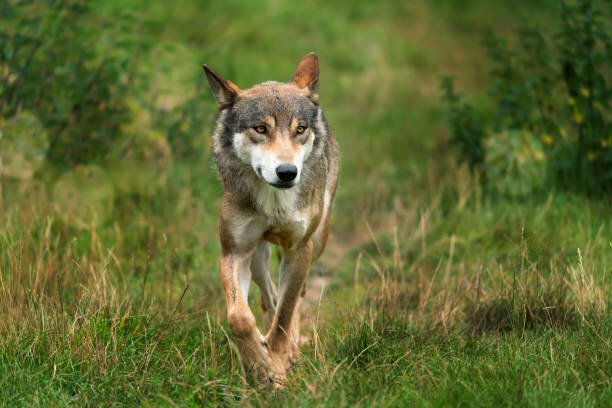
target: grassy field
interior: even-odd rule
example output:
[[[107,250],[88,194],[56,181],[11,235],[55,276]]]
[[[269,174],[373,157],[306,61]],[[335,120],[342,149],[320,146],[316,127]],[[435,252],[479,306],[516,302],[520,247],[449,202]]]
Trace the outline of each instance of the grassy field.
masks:
[[[611,202],[555,190],[518,199],[493,198],[480,189],[449,145],[439,84],[442,75],[453,74],[461,90],[479,93],[474,103],[486,110],[487,62],[480,41],[487,26],[508,35],[524,20],[547,28],[559,13],[555,1],[474,1],[350,2],[223,2],[115,0],[94,3],[94,12],[84,24],[100,25],[101,44],[117,16],[128,12],[138,20],[125,34],[145,40],[152,46],[139,57],[137,73],[147,84],[134,92],[134,100],[147,100],[162,108],[201,98],[206,120],[193,142],[204,147],[201,157],[172,161],[163,184],[152,194],[117,194],[110,218],[93,229],[78,229],[55,211],[57,196],[51,193],[52,171],[22,182],[1,178],[0,223],[0,403],[5,406],[209,406],[222,405],[295,406],[608,406],[612,400],[611,321],[609,312],[612,259]],[[341,180],[332,218],[332,233],[326,255],[313,267],[307,288],[304,327],[308,340],[285,388],[277,393],[256,387],[242,371],[230,339],[218,274],[217,212],[222,191],[210,158],[210,140],[216,109],[212,95],[203,83],[202,62],[242,87],[271,79],[288,80],[302,54],[315,50],[320,58],[320,99],[342,152]],[[134,126],[147,125],[155,119],[141,111]],[[256,289],[249,299],[259,318],[259,299]]]

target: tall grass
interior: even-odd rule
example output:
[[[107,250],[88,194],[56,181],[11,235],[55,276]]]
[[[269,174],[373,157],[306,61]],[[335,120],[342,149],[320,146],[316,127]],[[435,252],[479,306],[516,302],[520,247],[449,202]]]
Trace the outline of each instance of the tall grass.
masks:
[[[223,306],[213,289],[195,283],[202,278],[183,271],[185,278],[171,272],[177,261],[167,242],[176,239],[169,224],[150,225],[147,235],[161,237],[151,240],[139,273],[129,272],[130,265],[139,266],[130,254],[107,247],[97,230],[77,233],[46,213],[27,210],[5,214],[1,238],[0,323],[0,365],[3,399],[9,403],[40,404],[85,401],[92,405],[118,403],[182,404],[255,402],[280,404],[301,401],[335,401],[395,405],[402,401],[436,401],[435,396],[457,377],[468,387],[478,387],[480,379],[469,377],[473,352],[487,365],[520,364],[509,356],[528,347],[535,358],[543,358],[542,341],[554,342],[559,357],[574,347],[592,356],[591,366],[577,360],[550,371],[550,362],[529,368],[547,381],[533,385],[543,396],[553,392],[550,376],[573,369],[575,381],[593,382],[591,388],[578,388],[572,379],[565,387],[591,403],[601,402],[610,383],[609,364],[608,271],[606,207],[580,197],[560,195],[504,207],[482,200],[478,189],[454,182],[466,169],[456,169],[455,175],[432,174],[419,198],[405,202],[399,197],[387,222],[363,227],[366,234],[349,245],[331,244],[337,258],[333,276],[330,268],[314,269],[326,282],[325,288],[311,287],[310,318],[305,320],[309,341],[285,391],[276,397],[254,387],[242,371],[225,328]],[[540,236],[550,224],[566,218],[576,205],[583,215],[567,228],[576,236],[571,240],[550,241]],[[485,388],[493,395],[488,400],[474,388],[472,394],[455,391],[459,401],[533,401],[515,390],[501,393]],[[117,224],[112,241],[126,233]],[[388,373],[410,377],[399,384]],[[375,390],[378,384],[389,387],[389,394]],[[420,382],[428,392],[414,395]],[[487,387],[502,387],[494,381],[486,382]],[[253,309],[258,309],[257,299],[252,297]],[[372,381],[359,379],[366,372]],[[356,388],[345,387],[357,380]]]

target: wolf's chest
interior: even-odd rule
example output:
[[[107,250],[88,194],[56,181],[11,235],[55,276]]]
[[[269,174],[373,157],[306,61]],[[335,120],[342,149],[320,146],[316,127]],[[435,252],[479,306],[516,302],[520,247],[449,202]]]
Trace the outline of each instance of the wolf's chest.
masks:
[[[292,237],[300,237],[305,234],[309,224],[309,218],[307,213],[302,209],[298,209],[298,199],[299,191],[296,189],[289,189],[283,190],[269,186],[265,186],[256,193],[256,206],[258,211],[265,219],[268,226],[267,233],[269,235]]]
[[[265,185],[256,191],[255,196],[255,205],[260,213],[271,221],[275,223],[279,221],[283,223],[287,222],[298,221],[300,217],[300,212],[297,207],[298,201],[298,191],[296,188],[286,189],[280,189]]]

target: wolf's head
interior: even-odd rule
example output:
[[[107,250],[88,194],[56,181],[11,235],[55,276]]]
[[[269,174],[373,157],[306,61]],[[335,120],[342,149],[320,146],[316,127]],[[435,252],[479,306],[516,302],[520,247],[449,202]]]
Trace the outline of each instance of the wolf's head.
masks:
[[[257,176],[272,186],[280,188],[290,188],[299,183],[305,163],[315,146],[317,128],[322,120],[317,101],[316,89],[318,78],[318,58],[313,52],[302,58],[291,81],[287,83],[265,82],[244,90],[212,71],[207,65],[203,66],[210,86],[218,103],[225,134],[220,142],[224,148],[230,148],[242,162],[252,167]]]

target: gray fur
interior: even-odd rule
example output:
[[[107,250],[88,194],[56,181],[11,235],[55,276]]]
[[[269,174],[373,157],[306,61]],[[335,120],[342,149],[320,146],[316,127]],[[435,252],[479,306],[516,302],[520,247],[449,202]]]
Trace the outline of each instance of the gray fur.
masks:
[[[338,172],[338,149],[321,109],[311,97],[285,91],[286,84],[269,81],[251,88],[258,91],[256,96],[239,96],[234,104],[222,110],[217,119],[217,126],[213,136],[214,146],[213,156],[225,190],[230,191],[242,199],[242,206],[247,206],[255,210],[253,189],[258,187],[261,182],[250,166],[242,162],[237,156],[232,143],[233,135],[255,125],[262,117],[271,116],[281,125],[288,125],[293,117],[304,121],[314,132],[313,150],[304,165],[303,180],[293,188],[299,189],[298,209],[308,204],[309,200],[304,198],[324,192],[330,172],[336,179]]]

